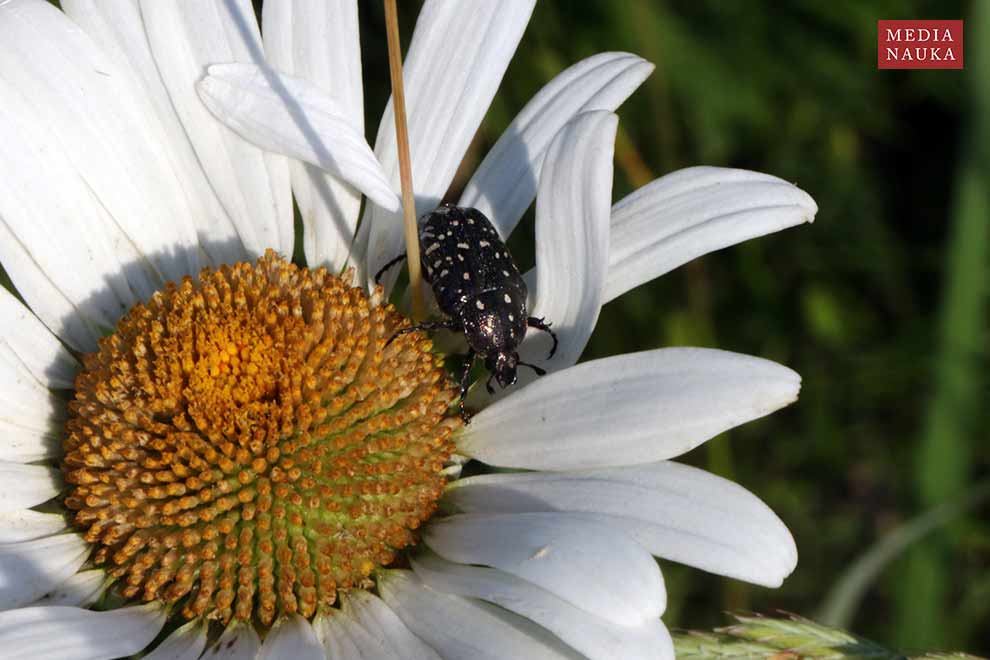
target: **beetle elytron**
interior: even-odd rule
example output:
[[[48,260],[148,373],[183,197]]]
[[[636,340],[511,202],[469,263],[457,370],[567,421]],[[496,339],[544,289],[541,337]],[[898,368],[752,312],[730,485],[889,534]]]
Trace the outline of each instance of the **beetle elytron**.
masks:
[[[460,388],[460,407],[462,419],[468,424],[471,416],[464,410],[464,398],[468,389],[470,371],[476,357],[481,356],[490,375],[485,385],[489,393],[495,393],[491,383],[493,378],[504,388],[516,383],[517,366],[528,366],[541,376],[547,372],[537,366],[520,361],[517,350],[529,326],[548,332],[554,341],[548,359],[553,357],[558,345],[557,337],[546,320],[526,315],[527,287],[515,263],[491,222],[479,210],[446,204],[420,219],[419,228],[421,264],[425,279],[430,284],[439,306],[447,318],[402,329],[394,337],[418,330],[445,329],[463,333],[469,346],[462,372]],[[406,257],[401,255],[385,265],[375,276],[377,282],[383,273]]]

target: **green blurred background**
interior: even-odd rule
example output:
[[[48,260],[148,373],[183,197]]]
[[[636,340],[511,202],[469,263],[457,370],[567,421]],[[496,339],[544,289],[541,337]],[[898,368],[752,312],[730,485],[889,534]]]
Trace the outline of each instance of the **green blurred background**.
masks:
[[[988,260],[990,217],[990,2],[877,2],[628,0],[542,1],[453,189],[451,199],[508,123],[538,89],[566,66],[599,51],[620,50],[637,53],[658,65],[650,80],[621,108],[614,199],[671,170],[700,163],[765,171],[799,184],[821,207],[816,222],[703,257],[606,305],[585,359],[669,345],[717,346],[789,364],[805,378],[800,401],[781,413],[720,436],[683,459],[734,479],[763,498],[791,528],[800,550],[799,567],[779,591],[765,589],[664,563],[670,602],[665,620],[675,627],[700,628],[726,624],[724,610],[785,611],[823,617],[902,650],[943,648],[990,654],[990,530],[988,492]],[[878,19],[965,18],[965,71],[878,71],[875,64]],[[388,91],[381,3],[361,4],[368,127],[376,129]],[[532,212],[510,244],[522,266],[532,264]],[[419,2],[402,2],[404,43],[409,41]]]

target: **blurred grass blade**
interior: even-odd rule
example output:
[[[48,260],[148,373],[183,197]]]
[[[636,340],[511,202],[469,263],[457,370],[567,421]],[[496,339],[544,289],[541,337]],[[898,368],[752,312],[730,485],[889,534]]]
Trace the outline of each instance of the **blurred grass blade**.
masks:
[[[984,340],[987,324],[987,307],[990,224],[990,3],[973,3],[973,17],[965,23],[972,46],[967,62],[967,77],[973,93],[968,129],[951,216],[952,227],[946,255],[946,272],[939,321],[940,340],[935,356],[935,388],[917,454],[918,495],[924,506],[935,506],[965,490],[972,477],[971,461],[975,447],[981,446],[984,436],[977,422],[986,408],[984,373],[986,359]],[[900,579],[892,622],[892,638],[903,647],[940,647],[950,638],[949,599],[952,566],[947,560],[949,545],[957,543],[952,534],[912,548]]]
[[[942,527],[965,512],[990,499],[990,481],[984,481],[963,496],[953,501],[933,508],[887,534],[849,567],[829,591],[816,617],[822,624],[844,628],[849,627],[860,602],[867,591],[886,567],[916,542],[935,530]]]

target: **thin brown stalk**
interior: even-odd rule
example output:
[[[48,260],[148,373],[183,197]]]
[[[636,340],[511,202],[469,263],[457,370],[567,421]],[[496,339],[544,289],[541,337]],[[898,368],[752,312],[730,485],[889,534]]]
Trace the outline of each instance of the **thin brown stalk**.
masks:
[[[412,315],[414,319],[422,319],[424,308],[421,286],[421,272],[417,226],[411,167],[410,151],[402,74],[401,47],[400,42],[396,0],[384,0],[389,60],[401,186],[407,262],[409,273],[409,284],[412,296]]]

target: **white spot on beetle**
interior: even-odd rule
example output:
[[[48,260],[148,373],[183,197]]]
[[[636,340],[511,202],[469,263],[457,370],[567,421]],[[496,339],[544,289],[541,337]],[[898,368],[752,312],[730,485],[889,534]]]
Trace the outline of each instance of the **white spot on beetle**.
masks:
[[[442,260],[437,260],[437,261],[433,263],[433,268],[438,268],[441,266],[442,262]]]
[[[487,247],[491,244],[487,241],[483,241],[485,240],[479,242],[479,247]]]
[[[511,304],[512,302],[512,300],[509,294],[504,294],[504,296],[503,298],[505,302]]]
[[[502,273],[505,277],[509,277],[510,275],[510,274],[507,270],[503,270]]]
[[[509,314],[508,316],[508,320],[511,322],[514,321],[514,316],[513,314]]]
[[[447,237],[451,237],[452,235],[452,231],[447,231],[446,234]]]
[[[438,243],[433,243],[427,248],[425,253],[428,255],[440,248],[440,244]]]
[[[463,275],[463,279],[466,280],[470,280],[470,273],[468,272],[464,272]]]
[[[460,254],[456,254],[457,258],[460,262],[464,262],[465,261],[464,257]]]
[[[484,304],[479,300],[476,301],[476,306],[478,310],[484,310],[485,308]]]
[[[470,217],[467,219],[467,223],[470,225],[474,225],[475,223],[475,221],[471,218]]]
[[[451,223],[452,226],[459,226],[459,221],[455,220],[454,219]]]
[[[469,250],[470,246],[466,243],[458,243],[457,246],[458,249]]]
[[[440,276],[440,277],[444,277],[448,275],[449,274],[449,270],[445,269],[441,271]]]

